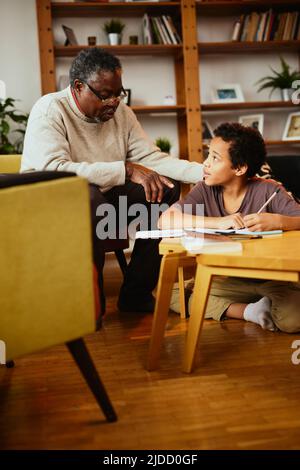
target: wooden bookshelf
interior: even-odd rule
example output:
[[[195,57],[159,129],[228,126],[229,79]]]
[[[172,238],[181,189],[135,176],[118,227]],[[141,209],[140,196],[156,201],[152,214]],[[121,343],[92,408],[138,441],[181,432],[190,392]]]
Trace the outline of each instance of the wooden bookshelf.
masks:
[[[247,110],[254,109],[274,109],[291,108],[295,108],[296,105],[292,103],[292,101],[261,101],[257,102],[250,102],[228,103],[210,103],[201,105],[201,109],[203,112],[214,111]]]
[[[213,1],[197,1],[196,3],[196,10],[199,18],[205,18],[209,21],[212,28],[216,17],[227,17],[232,23],[232,27],[240,15],[246,15],[255,12],[261,13],[268,12],[271,8],[274,13],[291,12],[300,10],[300,0],[283,1],[277,0],[268,1],[270,0],[221,1],[217,0]],[[222,63],[222,55],[227,56],[223,58],[228,64],[228,56],[241,55],[245,57],[253,55],[276,54],[292,53],[297,54],[300,61],[300,40],[282,40],[260,41],[226,41],[219,42],[208,42],[202,41],[197,44],[200,63],[199,71],[201,81],[201,57],[208,55],[218,55],[218,60]],[[209,113],[227,112],[234,111],[261,110],[258,112],[277,110],[284,110],[299,111],[299,105],[294,105],[291,101],[287,102],[279,101],[255,101],[251,102],[229,103],[203,103],[200,105],[201,109],[201,114],[205,113],[205,119],[209,119]],[[288,147],[299,146],[300,141],[287,141],[266,139],[266,143],[268,147]],[[234,77],[231,82],[235,82]]]
[[[140,114],[166,114],[173,113],[180,114],[185,113],[185,109],[186,109],[184,105],[164,106],[158,105],[156,106],[131,106],[132,109],[135,113]]]
[[[294,41],[291,41],[239,41],[217,42],[202,42],[198,43],[198,49],[200,54],[222,54],[226,53],[231,54],[239,54],[252,53],[259,54],[279,52],[300,52],[300,40]]]
[[[267,140],[266,143],[266,145],[271,146],[289,146],[298,145],[300,144],[300,140],[295,141],[291,141],[275,140]]]
[[[284,1],[280,0],[259,0],[253,1],[247,0],[245,1],[213,1],[209,2],[201,1],[196,1],[196,7],[198,12],[203,16],[225,16],[245,14],[255,11],[261,12],[273,8],[278,12],[289,11],[295,11],[299,9],[299,0],[288,0]]]
[[[52,16],[55,17],[80,17],[103,16],[113,16],[130,17],[141,16],[145,13],[148,13],[152,15],[161,14],[163,8],[163,14],[172,14],[180,9],[180,1],[171,1],[167,2],[115,2],[111,3],[107,2],[100,3],[92,2],[52,2],[51,6]]]
[[[179,55],[182,50],[182,45],[165,45],[161,44],[147,45],[129,45],[125,44],[114,46],[104,44],[104,45],[95,46],[101,48],[102,48],[116,55],[135,55],[133,56],[144,55],[158,56],[165,55]],[[73,57],[77,55],[82,49],[87,49],[90,47],[86,45],[80,45],[76,46],[54,46],[54,53],[56,57]]]
[[[195,0],[187,0],[163,2],[80,2],[52,2],[48,0],[36,0],[37,10],[40,53],[42,92],[44,94],[56,91],[56,58],[75,57],[81,50],[90,47],[86,45],[71,46],[55,45],[52,31],[53,21],[57,18],[83,18],[106,17],[121,18],[138,17],[142,26],[142,16],[146,13],[153,15],[170,15],[176,20],[181,20],[182,44],[170,45],[161,44],[147,45],[134,45],[124,44],[116,46],[112,46],[105,44],[99,46],[118,56],[152,56],[154,60],[158,56],[173,56],[176,93],[176,102],[186,104],[174,106],[133,106],[134,112],[141,114],[157,114],[164,115],[170,113],[176,114],[179,143],[179,153],[193,161],[202,161],[202,133],[199,92],[198,59],[196,27]]]
[[[119,56],[153,56],[169,56],[173,57],[176,93],[176,101],[183,105],[171,106],[133,106],[132,108],[137,114],[160,115],[171,113],[176,114],[179,140],[179,153],[186,156],[193,161],[203,161],[202,136],[202,114],[212,112],[238,111],[260,109],[272,110],[279,109],[300,109],[290,102],[272,101],[232,103],[201,103],[199,81],[201,77],[201,57],[205,55],[227,54],[226,61],[229,54],[261,54],[300,53],[300,40],[288,41],[236,42],[231,41],[217,42],[197,42],[197,17],[205,17],[213,24],[213,18],[220,16],[235,17],[255,11],[262,12],[272,9],[277,12],[290,11],[298,11],[300,7],[300,0],[280,0],[214,1],[177,0],[170,2],[90,2],[50,2],[50,0],[36,0],[39,31],[41,74],[43,94],[56,91],[55,67],[57,58],[74,57],[80,50],[90,47],[86,45],[72,46],[54,45],[52,23],[55,18],[114,17],[122,18],[138,17],[141,23],[144,12],[153,15],[169,14],[181,20],[182,45],[172,45],[157,44],[151,45],[127,45],[111,46],[106,44],[99,46]],[[299,145],[298,141],[285,141],[278,140],[266,142],[271,146],[286,146]]]

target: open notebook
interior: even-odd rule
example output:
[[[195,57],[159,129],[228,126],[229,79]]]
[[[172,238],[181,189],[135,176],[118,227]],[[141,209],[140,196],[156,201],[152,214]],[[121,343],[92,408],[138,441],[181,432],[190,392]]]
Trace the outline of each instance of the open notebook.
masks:
[[[261,236],[259,237],[274,235],[279,235],[283,233],[282,230],[262,231],[251,231],[247,229],[236,229],[238,230],[230,229],[201,229],[195,228],[197,229],[186,229],[186,231],[191,231],[199,233],[211,233],[229,235],[251,236]]]
[[[211,234],[233,236],[236,238],[237,236],[241,238],[260,238],[266,236],[280,235],[283,231],[279,230],[259,232],[253,232],[246,229],[242,229],[236,230],[230,229],[226,230],[197,228],[187,228],[185,229],[167,229],[161,230],[139,231],[136,234],[136,238],[146,239],[151,238],[161,238],[182,237],[192,233],[203,234]]]
[[[242,252],[242,245],[240,242],[234,241],[228,236],[213,233],[215,231],[210,231],[207,233],[192,231],[187,231],[179,229],[177,230],[165,230],[141,231],[136,233],[136,238],[140,239],[153,238],[169,238],[170,240],[179,238],[181,243],[189,252],[196,253],[211,253],[234,252]]]

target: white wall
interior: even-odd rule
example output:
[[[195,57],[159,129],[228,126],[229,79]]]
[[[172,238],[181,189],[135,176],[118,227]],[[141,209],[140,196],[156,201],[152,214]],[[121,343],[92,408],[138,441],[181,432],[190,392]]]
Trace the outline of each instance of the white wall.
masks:
[[[18,104],[20,110],[29,112],[33,104],[40,96],[40,74],[37,24],[35,6],[35,0],[0,0],[0,79],[6,83],[6,90],[7,96],[21,100]]]

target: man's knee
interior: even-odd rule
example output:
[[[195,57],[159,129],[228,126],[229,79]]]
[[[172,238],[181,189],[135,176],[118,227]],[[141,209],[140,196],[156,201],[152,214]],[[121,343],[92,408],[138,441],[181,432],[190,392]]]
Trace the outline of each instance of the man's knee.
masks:
[[[101,192],[98,186],[93,184],[89,184],[89,189],[90,205],[91,211],[92,223],[94,224],[96,223],[98,219],[96,215],[96,212],[99,205],[104,203],[107,202],[107,201],[105,197]]]
[[[89,188],[90,202],[92,206],[102,204],[100,203],[106,202],[106,199],[102,192],[100,191],[99,186],[98,186],[94,184],[89,184]]]
[[[170,205],[174,203],[179,200],[180,196],[180,182],[177,181],[169,178],[171,182],[172,182],[174,186],[173,188],[167,187],[165,187],[164,191],[163,200],[162,202],[170,204]]]

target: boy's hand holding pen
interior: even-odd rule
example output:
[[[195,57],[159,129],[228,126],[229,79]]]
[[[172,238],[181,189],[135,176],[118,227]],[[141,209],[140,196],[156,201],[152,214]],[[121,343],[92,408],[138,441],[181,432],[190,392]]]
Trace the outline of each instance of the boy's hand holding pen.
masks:
[[[267,200],[260,208],[256,213],[250,214],[244,216],[240,213],[237,213],[222,217],[220,217],[218,221],[217,228],[221,230],[232,229],[236,230],[245,228],[251,231],[267,231],[280,229],[282,225],[282,217],[280,214],[268,213],[263,213],[263,211],[267,206],[273,199],[280,190],[278,187],[273,193]]]
[[[244,217],[244,220],[246,228],[251,231],[268,231],[282,229],[282,215],[278,214],[266,213],[256,213],[254,214],[250,214]]]
[[[274,198],[280,190],[278,187],[273,193],[257,212],[253,214],[249,214],[243,217],[243,220],[246,228],[252,231],[268,231],[273,230],[280,229],[282,225],[282,217],[280,214],[268,213],[263,213],[263,211],[266,207]]]

